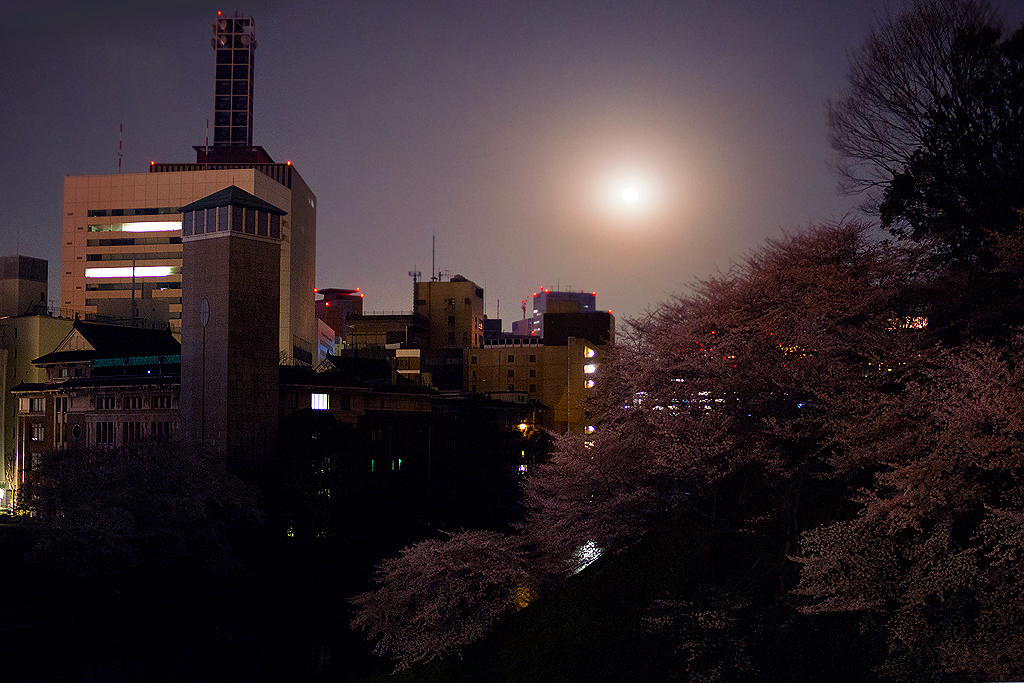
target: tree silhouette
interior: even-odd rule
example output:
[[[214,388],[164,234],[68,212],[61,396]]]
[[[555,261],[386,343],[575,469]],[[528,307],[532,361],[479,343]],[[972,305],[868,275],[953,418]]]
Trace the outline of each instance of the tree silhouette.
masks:
[[[839,155],[837,166],[845,189],[852,193],[867,192],[867,206],[878,210],[883,223],[897,236],[918,240],[936,236],[943,246],[943,258],[962,261],[989,255],[993,235],[1009,235],[1017,230],[1024,191],[1024,35],[1020,30],[1006,40],[999,17],[987,2],[976,0],[916,0],[908,11],[873,29],[860,50],[853,55],[846,92],[829,104],[828,120],[832,147]]]

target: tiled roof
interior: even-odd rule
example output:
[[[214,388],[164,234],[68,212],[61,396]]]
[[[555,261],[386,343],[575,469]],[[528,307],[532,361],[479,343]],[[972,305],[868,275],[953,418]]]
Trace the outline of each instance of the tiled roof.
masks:
[[[56,351],[37,358],[32,362],[38,365],[79,362],[110,358],[181,355],[181,346],[169,329],[156,330],[88,322],[75,320],[71,334],[78,333],[96,350]]]
[[[239,206],[262,212],[279,215],[287,215],[285,211],[235,186],[235,184],[180,208],[181,213],[191,212],[204,209],[228,206]]]

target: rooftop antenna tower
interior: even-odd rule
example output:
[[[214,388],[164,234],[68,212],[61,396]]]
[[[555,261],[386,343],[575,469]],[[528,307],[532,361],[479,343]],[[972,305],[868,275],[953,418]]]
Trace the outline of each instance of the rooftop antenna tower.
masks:
[[[416,304],[417,288],[416,286],[419,278],[421,278],[422,273],[415,268],[414,265],[414,269],[408,272],[408,274],[413,280],[413,295],[414,301],[413,312],[416,313]]]

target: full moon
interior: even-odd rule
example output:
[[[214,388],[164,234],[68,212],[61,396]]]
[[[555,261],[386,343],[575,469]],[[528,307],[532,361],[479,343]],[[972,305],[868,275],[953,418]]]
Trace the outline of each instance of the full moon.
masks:
[[[639,198],[639,194],[636,188],[628,187],[622,190],[622,199],[628,203],[633,203],[637,202]]]

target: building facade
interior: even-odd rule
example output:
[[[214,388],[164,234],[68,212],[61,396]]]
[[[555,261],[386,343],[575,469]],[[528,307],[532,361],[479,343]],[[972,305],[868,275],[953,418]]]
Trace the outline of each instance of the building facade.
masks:
[[[343,347],[345,338],[349,335],[350,327],[348,321],[351,316],[363,314],[363,295],[359,288],[353,289],[327,288],[314,290],[320,298],[315,301],[315,316],[333,330],[333,344]]]
[[[10,256],[0,258],[0,317],[42,314],[47,313],[48,275],[48,264],[47,260],[23,256]]]
[[[415,313],[429,321],[429,347],[434,349],[447,348],[482,348],[484,340],[484,293],[482,288],[459,274],[446,281],[433,280],[415,283],[414,288]]]
[[[315,279],[315,197],[296,170],[290,164],[275,164],[246,168],[204,168],[201,164],[154,165],[152,173],[91,176],[70,176],[65,179],[61,310],[69,317],[94,318],[109,301],[151,298],[167,301],[171,328],[181,331],[182,243],[182,207],[233,185],[283,210],[288,215],[281,221],[280,308],[280,352],[302,363],[312,364],[317,336],[312,293]]]
[[[262,474],[272,471],[276,460],[278,371],[281,361],[278,344],[280,293],[282,226],[287,216],[283,210],[233,185],[182,208],[183,262],[181,412],[184,442],[211,447],[226,459],[229,471],[243,475]]]
[[[0,508],[12,505],[19,441],[18,409],[20,400],[10,389],[24,383],[33,384],[46,382],[47,371],[33,364],[33,360],[55,349],[72,329],[73,320],[40,315],[0,318],[0,356],[2,372],[0,376],[0,390],[3,396],[2,411],[0,415]]]
[[[533,338],[495,340],[482,349],[467,350],[466,387],[469,392],[482,394],[492,398],[516,403],[538,405],[536,415],[540,427],[559,433],[586,434],[591,426],[587,413],[587,400],[594,386],[604,353],[604,347],[582,338],[569,337],[563,345],[546,345]]]
[[[181,330],[182,244],[182,207],[233,185],[286,212],[281,224],[279,280],[279,352],[291,362],[312,366],[316,356],[318,331],[311,294],[315,285],[316,241],[316,197],[290,162],[276,163],[262,147],[252,145],[254,64],[256,44],[253,17],[217,15],[211,41],[215,57],[215,92],[214,145],[196,146],[196,163],[150,163],[149,173],[73,176],[65,178],[64,196],[61,310],[65,316],[93,319],[107,311],[120,309],[112,303],[142,299],[166,301],[168,321],[174,331]]]
[[[18,487],[30,477],[38,458],[50,450],[71,447],[117,447],[149,440],[168,441],[175,439],[179,431],[178,404],[180,373],[180,345],[169,330],[151,330],[79,321],[69,322],[71,329],[51,352],[33,358],[32,363],[45,377],[21,382],[10,390],[17,403],[17,422],[10,482],[16,503]]]
[[[514,334],[523,336],[528,335],[544,339],[545,335],[544,315],[548,313],[588,313],[596,311],[596,292],[588,293],[584,292],[556,291],[542,289],[532,295],[532,315],[526,316],[526,303],[524,299],[524,319],[512,322],[512,330]]]

